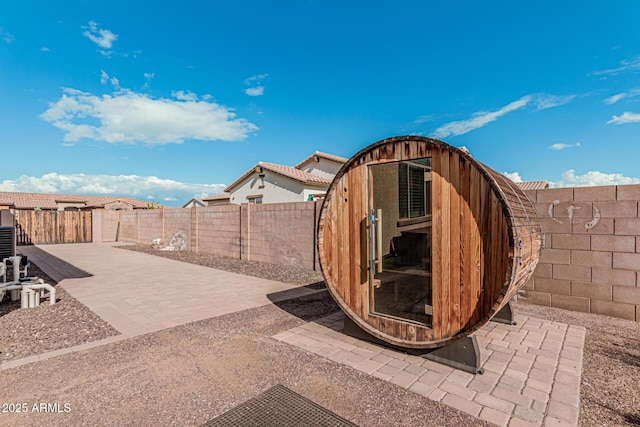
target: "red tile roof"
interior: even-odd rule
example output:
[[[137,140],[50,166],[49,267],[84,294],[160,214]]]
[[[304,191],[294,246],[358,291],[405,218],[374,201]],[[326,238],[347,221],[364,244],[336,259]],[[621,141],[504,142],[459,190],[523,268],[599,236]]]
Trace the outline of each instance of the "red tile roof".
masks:
[[[82,203],[86,207],[102,207],[106,204],[116,201],[120,201],[132,205],[136,208],[147,208],[147,202],[132,198],[123,196],[100,196],[80,195],[58,194],[38,193],[16,192],[0,192],[0,204],[7,204],[12,206],[16,209],[33,209],[37,208],[44,209],[58,209],[58,203]]]
[[[331,184],[332,180],[302,171],[294,167],[271,163],[263,162],[259,162],[258,164],[249,170],[225,189],[225,192],[230,192],[232,188],[237,186],[245,179],[253,173],[258,171],[262,168],[306,184],[316,184],[323,187]]]
[[[322,158],[333,161],[337,163],[344,164],[349,160],[346,158],[335,155],[330,154],[317,151],[296,165],[295,168],[300,168],[304,165],[310,161],[312,161],[317,157]]]
[[[208,197],[202,199],[202,201],[210,201],[221,200],[225,200],[230,198],[230,195],[228,194],[218,194],[220,195],[216,195]]]

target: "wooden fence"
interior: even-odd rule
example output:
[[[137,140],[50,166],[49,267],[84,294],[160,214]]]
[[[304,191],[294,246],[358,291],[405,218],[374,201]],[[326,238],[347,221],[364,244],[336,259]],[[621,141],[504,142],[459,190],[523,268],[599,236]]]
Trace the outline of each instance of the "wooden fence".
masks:
[[[91,211],[46,211],[20,210],[16,212],[16,239],[18,245],[39,244],[82,243],[92,242],[92,215]]]

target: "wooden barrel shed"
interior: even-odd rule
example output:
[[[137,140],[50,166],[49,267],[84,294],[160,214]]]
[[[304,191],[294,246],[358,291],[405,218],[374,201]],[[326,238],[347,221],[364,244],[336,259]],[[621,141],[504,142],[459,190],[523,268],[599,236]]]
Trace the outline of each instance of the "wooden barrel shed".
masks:
[[[323,204],[318,227],[318,249],[320,264],[330,293],[348,317],[367,333],[394,346],[411,349],[432,349],[446,345],[475,331],[491,319],[529,280],[539,260],[542,235],[534,207],[524,192],[513,182],[474,159],[466,150],[453,147],[441,141],[417,136],[402,136],[382,140],[360,151],[344,164],[331,184]]]

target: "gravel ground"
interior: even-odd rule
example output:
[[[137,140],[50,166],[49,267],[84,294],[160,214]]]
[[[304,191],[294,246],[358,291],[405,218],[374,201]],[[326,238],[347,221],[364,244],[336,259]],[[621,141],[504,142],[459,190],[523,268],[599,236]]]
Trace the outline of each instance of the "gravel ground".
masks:
[[[263,278],[276,281],[298,285],[303,285],[316,284],[317,287],[324,287],[324,280],[321,273],[299,268],[281,265],[277,265],[226,257],[214,256],[206,254],[187,252],[162,251],[152,248],[148,245],[137,244],[133,245],[118,246],[119,248],[126,249],[199,265],[250,276]]]
[[[0,390],[14,402],[26,402],[28,409],[36,402],[55,402],[69,405],[69,413],[0,413],[0,425],[23,426],[194,426],[199,425],[278,384],[282,384],[343,417],[361,426],[456,426],[467,427],[488,425],[472,417],[389,383],[275,340],[271,336],[335,311],[336,307],[326,291],[275,305],[269,305],[188,324],[103,346],[87,351],[68,354],[40,363],[29,364],[5,371],[0,376]]]
[[[337,307],[326,291],[314,295],[193,323],[92,349],[5,371],[0,375],[0,390],[15,401],[69,402],[72,408],[69,414],[0,414],[0,425],[198,425],[275,385],[280,383],[361,426],[472,426],[485,425],[478,420],[393,385],[271,339],[273,335],[336,311]],[[640,323],[602,316],[531,305],[521,301],[516,304],[517,313],[587,327],[582,376],[580,426],[640,426]],[[60,301],[52,307],[47,304],[30,310],[10,309],[6,301],[0,305],[0,342],[3,361],[82,343],[118,333],[58,287]],[[145,246],[127,246],[126,248],[169,258],[294,284],[324,286],[320,273],[286,267],[183,252],[160,252]],[[39,340],[32,339],[39,330]]]
[[[45,282],[56,287],[56,305],[50,306],[48,298],[41,301],[41,306],[22,310],[20,300],[12,302],[8,291],[0,305],[0,361],[7,361],[69,347],[101,339],[118,334],[116,330],[89,309],[67,293],[33,263],[28,271],[29,276],[41,277]]]
[[[522,303],[517,303],[516,308],[518,314],[558,321],[563,323],[584,326],[587,330],[584,351],[581,390],[580,425],[585,427],[596,426],[640,426],[640,323],[599,315],[575,312],[565,310]]]

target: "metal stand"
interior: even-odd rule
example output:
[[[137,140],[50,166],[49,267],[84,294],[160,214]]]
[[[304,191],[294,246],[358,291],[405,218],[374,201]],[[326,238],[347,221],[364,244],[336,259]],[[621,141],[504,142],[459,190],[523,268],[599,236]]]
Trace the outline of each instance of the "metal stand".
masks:
[[[484,374],[484,369],[480,367],[481,364],[479,347],[475,336],[467,336],[443,347],[436,349],[416,349],[404,348],[392,345],[370,334],[361,328],[352,320],[347,316],[345,316],[343,333],[358,339],[364,340],[402,352],[418,356],[461,370],[474,374]]]
[[[515,318],[515,314],[512,305],[512,301],[509,301],[501,310],[497,312],[491,320],[495,322],[500,323],[511,325],[515,325],[518,323],[514,320]]]
[[[480,353],[476,337],[472,336],[467,336],[443,347],[437,349],[421,357],[461,370],[474,374],[484,374],[484,369],[480,367],[481,363],[480,358]]]

